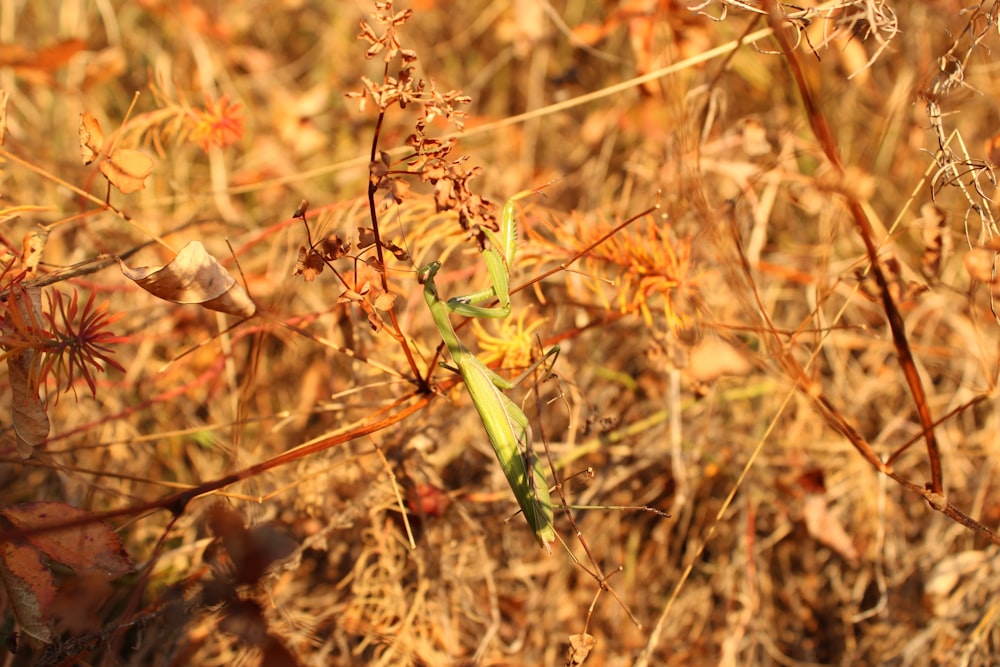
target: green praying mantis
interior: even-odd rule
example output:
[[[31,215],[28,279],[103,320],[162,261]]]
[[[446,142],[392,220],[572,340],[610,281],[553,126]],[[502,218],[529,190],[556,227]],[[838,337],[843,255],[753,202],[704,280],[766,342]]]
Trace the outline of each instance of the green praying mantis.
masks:
[[[517,385],[550,356],[558,353],[558,347],[554,347],[517,379],[509,380],[497,374],[476,357],[459,339],[449,319],[450,312],[469,317],[504,318],[510,314],[510,271],[517,249],[517,232],[515,222],[515,202],[534,193],[530,190],[517,193],[504,204],[499,232],[483,229],[490,245],[482,251],[492,286],[468,295],[442,301],[433,279],[442,265],[436,260],[419,269],[418,276],[424,287],[424,296],[439,333],[451,356],[454,367],[447,366],[461,375],[509,484],[517,499],[520,507],[539,544],[551,553],[550,543],[555,540],[552,503],[547,481],[540,458],[532,454],[530,425],[523,411],[502,392]],[[500,302],[495,308],[474,305],[495,298]]]

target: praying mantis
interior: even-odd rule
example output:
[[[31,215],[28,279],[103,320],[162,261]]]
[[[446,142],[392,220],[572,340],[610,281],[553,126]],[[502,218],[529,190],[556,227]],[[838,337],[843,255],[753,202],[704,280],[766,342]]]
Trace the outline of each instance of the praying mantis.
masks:
[[[554,347],[517,379],[509,380],[499,375],[477,358],[459,339],[449,318],[450,313],[471,317],[504,318],[510,314],[510,268],[516,254],[517,236],[515,221],[515,202],[534,193],[530,190],[515,194],[504,204],[498,233],[484,228],[489,244],[482,252],[491,281],[491,286],[473,293],[443,301],[438,292],[434,279],[442,264],[436,260],[419,269],[418,277],[423,286],[424,297],[439,333],[451,356],[454,367],[447,366],[461,375],[508,482],[516,497],[520,507],[539,544],[551,554],[550,543],[555,540],[552,505],[547,480],[539,457],[532,455],[530,425],[523,411],[502,392],[517,385],[550,356],[558,354],[558,347]],[[474,305],[495,297],[500,302],[495,308]]]

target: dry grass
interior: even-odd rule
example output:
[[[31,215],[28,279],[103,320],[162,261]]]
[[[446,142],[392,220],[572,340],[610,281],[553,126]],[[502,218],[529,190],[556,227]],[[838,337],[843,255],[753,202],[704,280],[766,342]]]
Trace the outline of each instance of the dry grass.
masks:
[[[467,665],[564,664],[568,637],[587,631],[597,639],[586,665],[989,665],[1000,650],[1000,601],[990,529],[999,522],[997,380],[1000,320],[991,310],[997,230],[993,215],[998,39],[996,4],[925,3],[831,2],[799,13],[785,29],[804,77],[797,82],[756,3],[709,1],[699,13],[665,0],[644,14],[625,4],[417,2],[399,37],[419,58],[416,75],[472,98],[456,152],[484,170],[468,187],[493,200],[560,178],[518,210],[523,242],[513,281],[519,285],[567,261],[619,222],[660,203],[577,264],[515,295],[511,321],[462,327],[458,335],[495,359],[523,359],[535,335],[562,348],[554,381],[511,391],[544,437],[573,505],[654,507],[672,518],[637,509],[579,509],[572,514],[621,604],[583,568],[594,569],[563,514],[556,521],[567,547],[545,556],[516,510],[468,397],[448,371],[433,371],[434,394],[421,390],[440,343],[413,273],[422,262],[443,258],[442,292],[449,295],[487,280],[474,244],[451,212],[435,213],[432,189],[412,177],[413,194],[378,213],[381,236],[407,249],[413,260],[386,259],[386,275],[344,258],[333,263],[349,280],[397,295],[378,333],[328,268],[310,283],[292,274],[306,231],[290,214],[307,198],[313,239],[334,233],[352,240],[372,222],[365,194],[376,113],[344,95],[383,75],[356,36],[372,5],[295,0],[273,3],[76,2],[11,4],[0,11],[0,88],[10,93],[2,181],[3,241],[18,254],[23,236],[43,225],[49,230],[40,276],[106,255],[125,255],[130,266],[162,265],[196,239],[230,268],[229,239],[260,314],[168,365],[163,365],[235,321],[212,311],[156,300],[109,264],[44,288],[110,300],[120,372],[112,370],[55,403],[57,385],[47,385],[50,437],[23,461],[12,428],[3,434],[0,506],[47,499],[118,516],[112,521],[139,570],[108,592],[78,582],[73,605],[102,594],[109,601],[83,619],[61,608],[61,637],[46,650],[24,636],[3,664],[242,665]],[[89,110],[110,136],[125,116],[135,91],[142,92],[121,140],[157,158],[144,190],[103,203],[106,181],[79,160],[78,114]],[[421,109],[388,109],[377,140],[398,162]],[[944,486],[935,489],[920,407],[933,418]],[[876,248],[886,285],[874,283],[866,237]],[[895,307],[907,339],[902,349],[886,321]],[[4,634],[20,631],[4,592]],[[964,514],[982,523],[978,533],[954,520]],[[176,503],[178,491],[214,491]],[[945,217],[940,228],[926,205],[933,201]],[[408,544],[403,506],[417,546]],[[909,366],[925,395],[906,381]],[[455,129],[432,123],[432,137]]]

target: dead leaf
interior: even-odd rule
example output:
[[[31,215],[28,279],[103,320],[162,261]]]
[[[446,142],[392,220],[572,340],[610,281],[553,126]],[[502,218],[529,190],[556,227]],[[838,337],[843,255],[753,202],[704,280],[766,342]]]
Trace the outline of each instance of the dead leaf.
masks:
[[[59,502],[34,502],[12,506],[0,511],[0,515],[13,526],[26,532],[53,524],[81,520],[80,525],[66,529],[30,534],[0,541],[0,579],[6,589],[19,623],[26,634],[45,642],[52,641],[53,625],[58,618],[61,629],[82,628],[92,629],[97,609],[113,592],[110,581],[134,570],[134,564],[123,548],[116,532],[107,524],[93,520],[90,512]],[[67,578],[65,584],[57,589],[53,572],[43,556],[70,568],[80,576]]]
[[[293,275],[302,275],[306,282],[312,282],[325,269],[325,263],[320,255],[313,249],[309,249],[305,246],[300,246]]]
[[[349,289],[344,291],[338,298],[338,303],[356,303],[366,314],[370,325],[374,332],[379,332],[384,326],[384,322],[372,303],[367,300],[367,296],[371,293],[372,289],[370,284],[366,282],[361,288],[359,292]]]
[[[57,593],[53,575],[43,561],[41,554],[26,542],[16,539],[6,539],[0,542],[0,578],[5,588],[16,618],[23,632],[36,639],[45,642],[51,641],[52,635],[50,610]]]
[[[197,304],[209,309],[242,317],[251,317],[257,309],[249,295],[230,273],[212,256],[207,252],[200,241],[192,241],[181,250],[172,262],[162,267],[144,267],[130,268],[119,259],[120,268],[125,276],[147,291],[159,298],[176,303]]]
[[[36,68],[46,72],[52,72],[65,66],[76,54],[85,49],[87,45],[83,39],[66,39],[55,44],[38,50],[35,54],[34,61],[31,65]]]
[[[455,185],[451,179],[441,178],[435,185],[435,204],[438,212],[454,209],[457,203],[455,196]]]
[[[730,344],[718,338],[707,337],[690,350],[688,366],[685,370],[685,375],[696,382],[705,384],[710,383],[723,376],[744,376],[751,372],[753,367],[746,357]]]
[[[111,184],[124,194],[128,194],[144,188],[146,179],[152,171],[155,165],[154,160],[144,153],[136,150],[111,148],[109,152],[105,152],[105,136],[98,120],[87,112],[82,112],[78,132],[82,160],[86,166],[99,159],[98,168]]]
[[[395,294],[388,292],[381,292],[374,299],[373,304],[376,309],[386,312],[392,309],[394,303],[396,298]]]
[[[346,256],[350,249],[350,243],[343,240],[336,234],[329,234],[320,244],[320,252],[323,258],[329,261],[334,261]]]
[[[389,171],[389,165],[383,160],[374,160],[369,163],[370,178],[373,183],[379,182]]]
[[[0,66],[10,66],[24,79],[38,85],[53,85],[52,73],[66,66],[73,56],[87,47],[86,41],[79,39],[67,39],[37,50],[31,50],[17,44],[0,44]]]
[[[937,618],[957,618],[967,609],[967,602],[962,594],[961,582],[980,581],[988,580],[991,574],[990,570],[991,560],[990,555],[983,551],[975,550],[968,550],[945,556],[935,564],[928,575],[923,588],[924,602]]]
[[[87,511],[61,502],[31,502],[12,506],[0,511],[0,515],[22,530],[38,529],[56,523],[64,523],[80,520],[82,525],[64,529],[42,532],[28,535],[26,539],[29,543],[54,561],[63,564],[77,572],[95,572],[112,580],[135,570],[132,561],[123,547],[117,533],[107,523],[88,521],[93,515]]]
[[[364,299],[357,302],[361,309],[366,313],[370,326],[375,333],[379,332],[384,326],[384,322],[372,303]]]
[[[856,564],[859,555],[853,541],[844,528],[842,523],[830,510],[825,495],[817,494],[807,494],[804,499],[803,515],[808,533],[821,543],[835,551],[848,561]]]
[[[99,169],[112,185],[124,194],[128,194],[145,188],[145,179],[152,173],[155,163],[147,154],[134,150],[119,149],[99,164]]]

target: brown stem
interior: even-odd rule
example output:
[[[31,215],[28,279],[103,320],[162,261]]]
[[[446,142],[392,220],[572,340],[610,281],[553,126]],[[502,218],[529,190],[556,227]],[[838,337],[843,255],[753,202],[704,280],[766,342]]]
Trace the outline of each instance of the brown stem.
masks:
[[[943,496],[943,476],[939,449],[925,392],[908,342],[902,317],[891,295],[889,283],[880,265],[873,227],[860,202],[851,192],[845,192],[847,205],[856,223],[867,252],[873,275],[879,288],[881,299],[904,374],[915,404],[924,433],[931,473],[930,492]],[[788,39],[783,26],[783,17],[776,2],[769,0],[766,4],[770,24],[795,81],[813,132],[831,164],[843,178],[845,174],[844,165],[837,151],[835,140],[827,119],[818,105],[806,80],[801,64]]]
[[[375,200],[375,196],[380,182],[369,174],[368,197],[369,209],[375,241],[376,254],[379,264],[381,285],[384,292],[389,292],[388,282],[385,267],[384,251],[382,245]],[[429,392],[429,384],[427,380],[431,373],[430,368],[425,376],[420,372],[414,356],[401,329],[394,306],[387,311],[394,330],[389,333],[400,343],[413,376],[416,380],[421,392]],[[374,163],[378,156],[378,145],[385,114],[385,109],[381,109],[377,117],[376,125],[374,130],[370,153],[370,164]],[[384,79],[388,77],[388,63],[386,63],[383,76]]]

